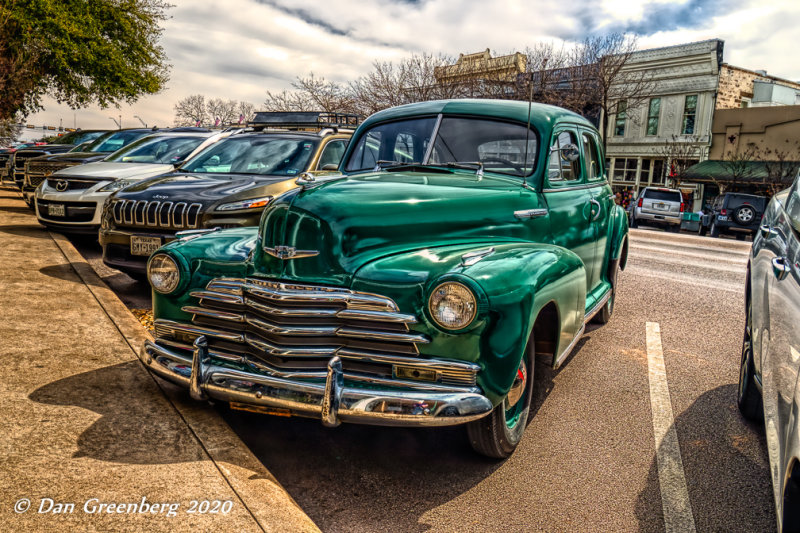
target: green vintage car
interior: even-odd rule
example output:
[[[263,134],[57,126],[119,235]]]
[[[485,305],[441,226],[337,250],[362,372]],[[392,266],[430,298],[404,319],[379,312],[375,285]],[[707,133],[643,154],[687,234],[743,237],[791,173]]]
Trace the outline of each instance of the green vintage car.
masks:
[[[340,165],[341,175],[325,178],[300,175],[297,188],[275,199],[266,209],[258,227],[188,234],[156,251],[148,262],[148,276],[154,290],[155,342],[146,342],[140,358],[155,374],[188,387],[193,398],[223,400],[238,408],[267,413],[316,417],[329,427],[344,422],[384,425],[435,426],[465,424],[474,449],[497,459],[512,454],[529,420],[535,357],[558,367],[573,348],[589,320],[608,321],[613,310],[618,269],[624,268],[627,256],[627,217],[615,203],[606,177],[599,133],[586,119],[560,108],[512,101],[454,100],[412,104],[375,113],[357,129]]]

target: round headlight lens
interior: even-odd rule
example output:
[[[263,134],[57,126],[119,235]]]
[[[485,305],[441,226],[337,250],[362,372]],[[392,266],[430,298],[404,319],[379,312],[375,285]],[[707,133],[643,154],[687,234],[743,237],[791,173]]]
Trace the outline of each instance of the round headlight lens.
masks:
[[[428,305],[431,316],[438,325],[446,329],[457,330],[466,327],[474,320],[477,310],[476,298],[470,289],[461,283],[453,282],[446,282],[437,286],[431,294]]]
[[[179,269],[175,261],[168,255],[161,253],[153,256],[148,263],[148,278],[152,286],[157,292],[165,294],[173,292],[178,286],[180,279],[180,274]]]

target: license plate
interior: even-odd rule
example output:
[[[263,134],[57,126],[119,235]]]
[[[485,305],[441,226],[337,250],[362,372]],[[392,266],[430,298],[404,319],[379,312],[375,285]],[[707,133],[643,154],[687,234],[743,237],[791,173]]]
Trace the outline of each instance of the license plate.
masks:
[[[65,206],[62,204],[48,204],[47,212],[48,210],[48,216],[63,217],[65,216]]]
[[[142,256],[149,256],[159,248],[161,247],[161,239],[158,237],[149,237],[131,236],[130,249],[131,255]]]
[[[666,204],[662,203],[656,203],[655,206],[657,209],[661,209],[662,210],[667,209],[667,208]]]
[[[718,215],[717,220],[720,221],[728,221],[728,216]]]

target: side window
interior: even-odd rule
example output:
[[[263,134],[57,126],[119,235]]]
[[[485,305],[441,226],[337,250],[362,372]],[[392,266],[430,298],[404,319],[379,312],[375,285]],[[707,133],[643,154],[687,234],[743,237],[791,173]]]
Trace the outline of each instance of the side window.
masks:
[[[584,160],[586,163],[587,178],[589,181],[602,179],[604,176],[599,157],[598,150],[595,138],[587,133],[582,134]]]
[[[551,147],[548,168],[548,179],[551,184],[558,184],[566,182],[573,182],[581,179],[580,158],[570,162],[568,145],[573,145],[577,147],[577,139],[575,133],[571,131],[563,131],[558,134]]]
[[[400,163],[410,163],[416,160],[419,161],[422,157],[415,157],[415,148],[419,148],[415,142],[417,139],[411,134],[402,132],[397,135],[393,152],[393,161]]]
[[[346,141],[342,140],[333,140],[326,144],[320,156],[317,166],[317,170],[324,170],[325,165],[334,165],[338,168],[340,162],[345,150],[346,145]]]
[[[379,159],[379,151],[381,144],[381,140],[383,136],[383,132],[378,130],[369,132],[362,138],[353,154],[350,158],[347,170],[359,170],[374,167]]]

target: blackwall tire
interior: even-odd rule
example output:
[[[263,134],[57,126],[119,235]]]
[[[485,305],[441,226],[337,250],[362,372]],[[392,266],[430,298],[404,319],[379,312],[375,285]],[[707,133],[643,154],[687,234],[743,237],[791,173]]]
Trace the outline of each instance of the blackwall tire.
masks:
[[[507,422],[507,399],[497,405],[490,414],[466,425],[467,434],[471,445],[476,452],[487,457],[500,460],[508,458],[515,450],[522,438],[529,419],[530,407],[533,395],[534,369],[533,339],[531,335],[523,358],[525,365],[526,376],[523,388],[523,396],[518,401],[523,403],[512,407],[515,413],[515,423],[511,428]]]

